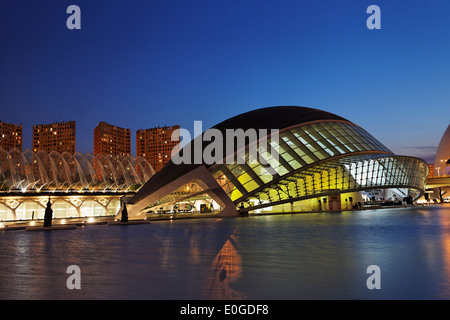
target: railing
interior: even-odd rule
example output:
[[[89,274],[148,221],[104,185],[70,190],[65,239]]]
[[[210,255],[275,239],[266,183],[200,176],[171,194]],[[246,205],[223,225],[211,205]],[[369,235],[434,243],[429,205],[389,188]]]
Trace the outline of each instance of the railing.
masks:
[[[429,176],[428,179],[433,178],[449,178],[450,176],[450,174],[444,174],[440,175],[437,175]]]

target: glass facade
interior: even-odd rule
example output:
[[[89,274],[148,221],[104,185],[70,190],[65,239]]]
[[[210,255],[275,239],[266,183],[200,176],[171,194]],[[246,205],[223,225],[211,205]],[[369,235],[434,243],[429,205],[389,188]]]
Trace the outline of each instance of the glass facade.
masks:
[[[258,156],[265,161],[259,161],[250,158],[248,149],[245,156],[245,163],[236,163],[215,165],[210,168],[212,175],[236,205],[253,206],[254,200],[250,203],[249,199],[256,199],[259,207],[275,203],[290,202],[329,193],[384,187],[394,187],[423,188],[425,181],[427,166],[422,160],[413,158],[396,156],[387,148],[363,129],[351,123],[339,121],[321,121],[280,132],[278,141],[270,141],[271,146],[278,152],[276,157],[264,150],[259,150]]]
[[[110,195],[112,196],[90,197],[68,197],[52,199],[53,218],[59,219],[66,218],[91,217],[108,216],[112,216],[116,215],[120,208],[120,195]],[[35,220],[44,219],[45,211],[45,207],[49,197],[42,196],[30,197],[25,198],[8,196],[0,199],[0,221]]]
[[[429,169],[425,161],[414,157],[398,156],[362,128],[339,116],[316,109],[292,106],[280,106],[258,109],[241,114],[226,120],[213,127],[225,136],[223,152],[217,160],[200,163],[177,163],[170,162],[156,175],[127,203],[131,205],[129,212],[139,215],[152,206],[166,204],[170,205],[185,202],[205,201],[207,206],[213,199],[222,206],[220,215],[233,216],[239,213],[276,210],[286,211],[303,210],[339,210],[359,205],[368,199],[362,195],[364,191],[381,189],[386,198],[395,198],[409,202],[423,194]],[[227,132],[245,131],[245,142],[229,149]],[[193,181],[201,181],[204,189],[197,193],[189,194],[182,190]],[[247,133],[251,129],[260,134],[247,140]],[[203,151],[211,152],[211,144],[203,143]],[[193,150],[192,141],[181,152]],[[202,140],[202,135],[194,140]],[[236,134],[231,141],[235,142]],[[165,195],[160,191],[163,187]],[[212,140],[206,138],[203,142]]]

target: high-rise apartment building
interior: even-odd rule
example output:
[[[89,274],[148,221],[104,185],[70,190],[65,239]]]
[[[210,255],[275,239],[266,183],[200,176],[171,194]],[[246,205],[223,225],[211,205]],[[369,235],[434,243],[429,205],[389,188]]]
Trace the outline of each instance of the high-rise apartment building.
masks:
[[[52,151],[56,151],[62,154],[62,153],[67,151],[73,155],[76,151],[76,121],[70,121],[68,122],[64,122],[41,125],[33,125],[33,151],[36,152],[40,150],[44,150],[49,153]]]
[[[180,138],[178,134],[174,142],[172,139],[172,133],[181,127],[179,125],[169,126],[146,129],[141,129],[136,132],[136,156],[142,156],[148,161],[156,172],[163,168],[164,166],[171,158],[172,149],[176,148],[175,152],[179,152],[179,146]]]
[[[118,127],[114,125],[109,124],[105,122],[100,122],[94,130],[94,154],[114,155],[118,155],[131,156],[131,142],[130,129]]]
[[[434,169],[434,164],[428,164],[429,169],[429,173],[428,178],[432,178],[435,174]]]
[[[4,122],[0,120],[0,147],[4,148],[7,151],[17,148],[18,150],[22,151],[22,125],[17,125]]]

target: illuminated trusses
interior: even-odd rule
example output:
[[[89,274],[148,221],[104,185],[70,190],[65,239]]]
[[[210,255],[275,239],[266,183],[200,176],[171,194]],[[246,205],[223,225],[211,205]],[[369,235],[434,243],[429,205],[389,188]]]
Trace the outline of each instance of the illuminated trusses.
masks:
[[[9,192],[69,191],[103,191],[137,189],[147,181],[154,174],[154,170],[144,158],[128,156],[106,156],[101,154],[95,155],[90,153],[86,154],[65,152],[61,154],[55,151],[48,153],[42,150],[35,152],[28,150],[24,152],[14,149],[9,152],[0,147],[0,191]]]

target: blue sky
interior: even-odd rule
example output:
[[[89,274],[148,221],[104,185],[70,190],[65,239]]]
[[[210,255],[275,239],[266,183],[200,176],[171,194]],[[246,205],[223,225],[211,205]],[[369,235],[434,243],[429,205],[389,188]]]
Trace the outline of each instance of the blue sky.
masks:
[[[0,0],[0,120],[24,125],[24,149],[31,147],[32,125],[77,120],[77,151],[88,153],[93,151],[93,129],[101,121],[132,129],[132,154],[135,154],[135,130],[177,124],[193,132],[193,121],[202,120],[204,130],[234,115],[258,108],[279,105],[295,105],[319,108],[342,116],[364,128],[396,153],[421,157],[428,161],[433,159],[439,140],[449,124],[450,84],[450,0],[398,0],[380,1],[350,0],[336,1],[314,0],[119,0],[115,1],[55,0]],[[370,30],[366,27],[367,7],[374,4],[381,8],[381,30]],[[66,8],[73,3],[81,8],[81,30],[68,30]]]

